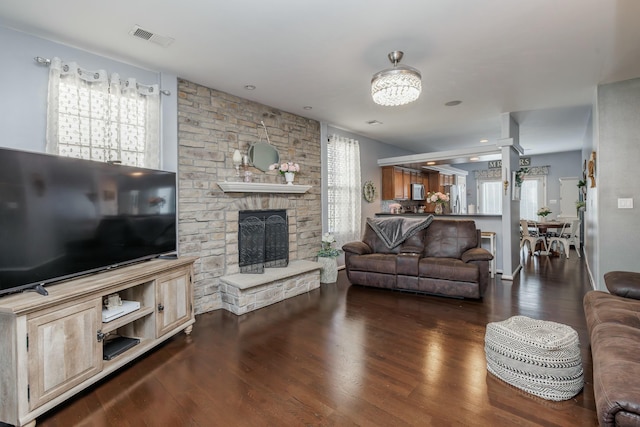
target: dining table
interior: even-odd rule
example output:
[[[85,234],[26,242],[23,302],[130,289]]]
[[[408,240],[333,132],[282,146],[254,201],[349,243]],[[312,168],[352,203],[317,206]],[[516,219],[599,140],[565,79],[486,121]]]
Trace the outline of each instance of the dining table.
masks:
[[[546,221],[528,221],[528,226],[532,228],[537,228],[540,233],[547,233],[548,229],[552,229],[561,230],[565,225],[570,228],[571,222],[562,221],[556,220],[548,220]]]

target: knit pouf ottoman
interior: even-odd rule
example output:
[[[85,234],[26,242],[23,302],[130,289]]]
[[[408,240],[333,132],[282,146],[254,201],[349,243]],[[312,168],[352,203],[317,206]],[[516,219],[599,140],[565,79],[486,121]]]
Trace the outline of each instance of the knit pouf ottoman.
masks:
[[[555,401],[567,400],[578,394],[583,387],[583,372],[577,331],[568,326],[558,323],[533,319],[523,316],[515,316],[500,322],[492,322],[487,325],[485,337],[485,348],[488,371],[500,379],[522,390],[542,398]]]

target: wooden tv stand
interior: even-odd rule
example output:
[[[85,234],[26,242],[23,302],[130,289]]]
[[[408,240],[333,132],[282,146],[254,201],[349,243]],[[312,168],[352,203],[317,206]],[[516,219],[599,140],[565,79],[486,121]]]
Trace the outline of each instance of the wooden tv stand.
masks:
[[[196,258],[185,257],[171,260],[156,259],[75,279],[46,287],[49,295],[45,296],[30,292],[8,295],[0,299],[0,421],[18,426],[35,426],[36,418],[119,368],[135,359],[182,330],[189,334],[195,321],[193,308],[192,269]],[[140,302],[139,309],[107,322],[102,321],[103,298],[116,292],[122,300]],[[139,338],[139,343],[111,360],[103,360],[103,343],[117,336]]]

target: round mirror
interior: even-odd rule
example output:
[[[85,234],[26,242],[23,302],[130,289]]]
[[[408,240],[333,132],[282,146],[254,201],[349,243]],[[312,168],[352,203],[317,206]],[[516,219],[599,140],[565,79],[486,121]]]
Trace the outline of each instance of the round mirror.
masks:
[[[280,159],[279,154],[276,148],[267,142],[258,142],[250,145],[248,152],[249,160],[253,166],[262,171],[265,172],[269,171],[269,166],[275,163],[279,163]]]

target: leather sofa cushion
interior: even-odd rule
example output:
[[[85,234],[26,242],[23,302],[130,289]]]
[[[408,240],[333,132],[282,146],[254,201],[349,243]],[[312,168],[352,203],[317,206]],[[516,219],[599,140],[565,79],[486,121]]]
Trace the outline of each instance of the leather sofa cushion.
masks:
[[[356,271],[364,271],[387,274],[396,274],[396,260],[397,258],[395,254],[389,254],[373,253],[375,254],[361,255],[350,255],[350,269]]]
[[[479,269],[477,265],[465,263],[459,259],[449,258],[426,257],[421,259],[419,263],[419,277],[464,282],[479,282]]]
[[[623,297],[636,299],[640,299],[640,273],[624,271],[612,271],[605,274],[604,277],[607,289],[613,294]]]
[[[469,249],[477,247],[478,245],[477,229],[473,220],[449,220],[447,221],[433,221],[426,231],[424,238],[424,249],[423,256],[428,257],[451,258],[461,259],[463,253]]]
[[[616,296],[602,291],[590,291],[584,297],[583,303],[588,327],[590,331],[599,324],[604,323],[612,323],[630,326],[640,330],[640,301]]]
[[[640,403],[638,399],[640,395],[640,383],[637,379],[640,375],[640,363],[638,359],[638,344],[640,340],[640,330],[629,326],[616,324],[599,324],[591,332],[591,341],[593,365],[594,391],[599,422],[603,426],[636,425],[640,411]]]

